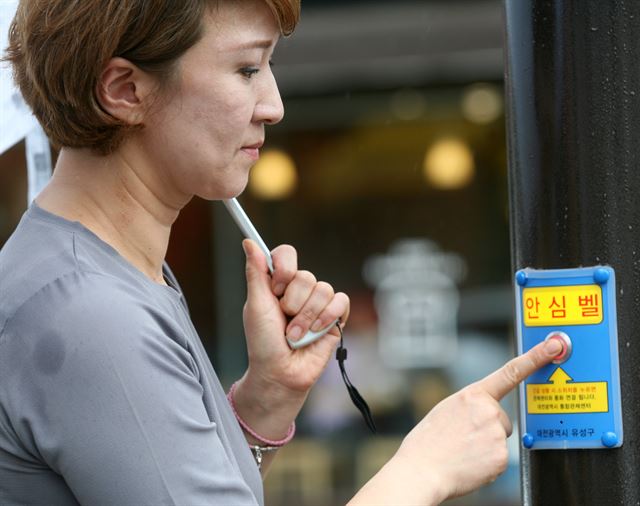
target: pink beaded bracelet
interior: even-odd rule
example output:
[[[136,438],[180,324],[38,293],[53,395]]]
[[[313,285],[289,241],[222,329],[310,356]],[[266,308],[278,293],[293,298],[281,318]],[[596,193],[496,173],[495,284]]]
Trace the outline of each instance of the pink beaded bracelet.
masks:
[[[292,440],[295,434],[296,429],[295,422],[292,422],[284,438],[279,440],[273,440],[265,438],[254,431],[238,414],[233,396],[236,388],[236,382],[231,387],[227,395],[227,399],[236,418],[241,427],[249,434],[257,440],[266,445],[274,447],[279,447],[283,446]]]

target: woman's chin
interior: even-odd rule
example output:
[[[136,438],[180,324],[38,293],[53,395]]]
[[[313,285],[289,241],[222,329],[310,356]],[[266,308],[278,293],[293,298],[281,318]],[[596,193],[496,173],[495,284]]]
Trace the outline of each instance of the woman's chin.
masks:
[[[246,179],[243,184],[239,185],[229,185],[222,188],[219,187],[207,189],[197,194],[199,197],[209,201],[218,200],[225,200],[237,197],[238,196],[243,193],[247,185]]]

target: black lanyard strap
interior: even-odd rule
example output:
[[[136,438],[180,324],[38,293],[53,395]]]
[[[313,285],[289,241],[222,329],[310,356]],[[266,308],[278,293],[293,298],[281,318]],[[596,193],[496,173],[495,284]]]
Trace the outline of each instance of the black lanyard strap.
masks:
[[[367,403],[349,379],[344,364],[347,358],[347,350],[344,346],[343,332],[339,320],[336,324],[340,334],[340,344],[336,351],[336,358],[338,362],[342,377],[350,397],[353,403],[361,413],[367,425],[372,432],[376,434],[376,426],[369,407]]]

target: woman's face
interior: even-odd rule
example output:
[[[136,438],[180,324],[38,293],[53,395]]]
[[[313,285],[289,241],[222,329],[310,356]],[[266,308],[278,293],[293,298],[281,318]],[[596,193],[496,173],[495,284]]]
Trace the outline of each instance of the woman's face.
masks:
[[[229,198],[242,192],[247,183],[250,168],[257,160],[265,136],[264,125],[277,123],[283,116],[283,106],[270,65],[270,59],[280,34],[277,22],[263,0],[221,1],[204,21],[204,37],[183,55],[179,61],[177,86],[158,99],[153,112],[140,134],[145,156],[149,157],[162,189],[169,192],[169,198],[189,198],[194,195],[209,199]]]

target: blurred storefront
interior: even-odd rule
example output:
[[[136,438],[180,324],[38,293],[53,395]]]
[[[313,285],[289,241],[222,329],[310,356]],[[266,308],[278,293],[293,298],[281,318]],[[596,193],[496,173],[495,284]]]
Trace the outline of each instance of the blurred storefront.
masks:
[[[284,122],[267,130],[267,140],[261,161],[253,170],[250,186],[240,200],[269,246],[290,242],[299,250],[300,265],[352,296],[353,310],[346,332],[349,376],[371,405],[380,433],[372,437],[348,398],[335,363],[330,364],[301,415],[298,438],[281,452],[265,484],[269,506],[343,504],[396,449],[403,435],[442,398],[500,365],[511,355],[511,305],[506,162],[502,82],[502,4],[497,0],[408,1],[390,2],[303,0],[303,19],[295,34],[282,42],[273,59],[286,110]],[[228,386],[244,369],[241,311],[244,300],[244,263],[240,235],[221,204],[194,200],[181,215],[174,232],[168,258],[189,299],[192,316],[224,385]],[[0,245],[6,240],[27,204],[23,143],[0,156]],[[490,487],[450,504],[504,506],[520,504],[517,465],[518,438],[513,436],[509,471]],[[420,270],[386,282],[370,272],[375,260],[410,253],[398,265]],[[402,347],[424,347],[423,358],[411,363],[399,356]],[[505,406],[515,418],[515,399],[508,398]],[[390,360],[395,346],[398,360]]]

